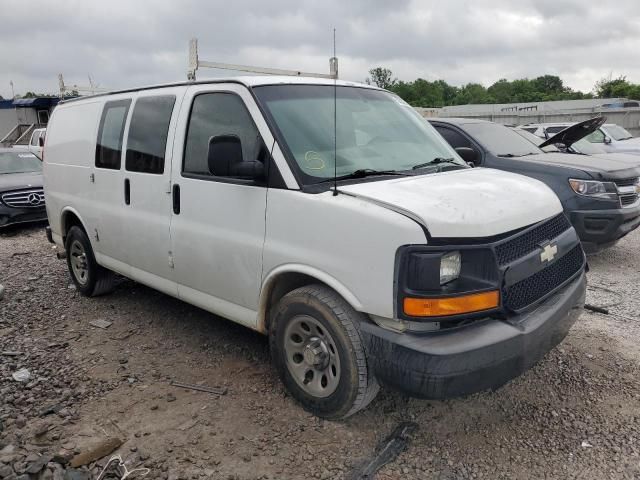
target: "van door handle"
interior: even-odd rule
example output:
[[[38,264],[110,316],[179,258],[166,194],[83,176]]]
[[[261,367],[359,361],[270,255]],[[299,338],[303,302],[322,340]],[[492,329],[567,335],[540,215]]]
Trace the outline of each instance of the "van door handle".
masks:
[[[126,205],[130,205],[130,181],[128,178],[124,180],[124,200]]]
[[[178,184],[174,184],[173,187],[172,206],[173,204],[173,213],[177,215],[180,214],[180,187]]]

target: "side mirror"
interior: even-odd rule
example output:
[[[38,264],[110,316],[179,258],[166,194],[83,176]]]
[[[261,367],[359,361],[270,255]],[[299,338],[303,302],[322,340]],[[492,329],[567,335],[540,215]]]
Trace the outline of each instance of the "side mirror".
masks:
[[[213,137],[209,140],[208,159],[208,167],[211,174],[216,176],[227,177],[238,177],[252,179],[259,179],[264,177],[264,166],[261,162],[255,161],[243,161],[242,147],[240,139],[237,135],[222,135]]]
[[[241,177],[253,179],[255,180],[265,178],[265,171],[264,164],[258,161],[243,161],[232,166],[231,170],[232,170],[231,176],[236,177]]]
[[[454,149],[462,159],[467,163],[476,164],[478,160],[477,152],[473,149],[468,147],[458,147]]]
[[[611,138],[607,136],[605,136],[604,139],[604,144],[611,144],[612,142]]]

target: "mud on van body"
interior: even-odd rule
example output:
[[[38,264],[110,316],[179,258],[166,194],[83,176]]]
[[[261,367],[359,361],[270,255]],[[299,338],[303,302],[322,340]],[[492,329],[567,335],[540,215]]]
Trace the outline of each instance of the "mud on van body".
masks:
[[[274,364],[286,386],[305,408],[327,418],[345,418],[367,405],[376,395],[380,382],[424,398],[443,398],[498,387],[532,365],[562,340],[580,312],[585,296],[585,258],[578,239],[553,192],[538,181],[510,173],[468,167],[458,154],[401,99],[385,91],[364,85],[307,78],[251,77],[135,89],[65,102],[56,108],[47,130],[44,167],[51,240],[66,250],[70,274],[80,293],[90,296],[108,292],[115,272],[268,335]]]

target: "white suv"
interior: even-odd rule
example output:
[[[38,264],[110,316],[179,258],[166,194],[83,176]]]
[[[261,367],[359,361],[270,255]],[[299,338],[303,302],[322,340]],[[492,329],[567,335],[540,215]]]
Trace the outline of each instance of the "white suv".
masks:
[[[365,85],[313,78],[253,76],[134,89],[61,102],[52,115],[46,138],[44,169],[51,240],[65,250],[70,275],[81,294],[100,295],[112,288],[113,271],[268,335],[274,363],[287,389],[310,411],[327,418],[343,418],[366,406],[375,396],[380,382],[420,397],[443,398],[498,387],[534,364],[563,338],[579,314],[585,297],[585,259],[578,239],[553,192],[537,180],[496,170],[469,167],[435,130],[395,94]]]

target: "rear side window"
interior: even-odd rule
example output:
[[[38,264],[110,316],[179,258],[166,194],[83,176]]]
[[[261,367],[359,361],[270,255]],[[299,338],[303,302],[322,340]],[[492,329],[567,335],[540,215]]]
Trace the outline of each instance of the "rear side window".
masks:
[[[121,165],[121,156],[124,128],[131,100],[127,99],[115,101],[106,102],[103,110],[98,133],[95,157],[95,164],[97,168],[102,168],[119,170]]]
[[[244,103],[237,95],[229,93],[211,93],[199,95],[194,99],[188,127],[184,156],[183,173],[207,176],[214,176],[208,165],[208,151],[211,138],[222,135],[228,135],[237,136],[241,143],[243,161],[264,161],[262,149],[263,145],[260,135]]]
[[[129,129],[126,157],[126,170],[136,172],[159,174],[164,173],[164,164],[169,125],[175,102],[175,96],[157,96],[153,97],[144,97],[137,100],[135,104]]]

